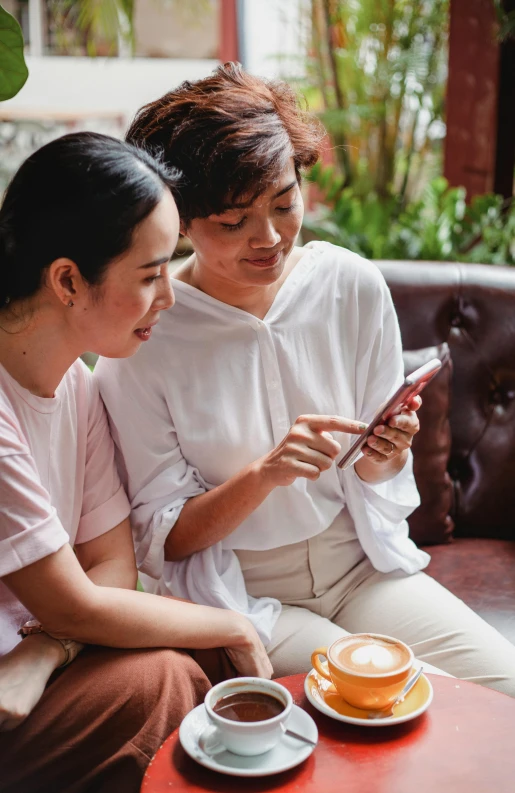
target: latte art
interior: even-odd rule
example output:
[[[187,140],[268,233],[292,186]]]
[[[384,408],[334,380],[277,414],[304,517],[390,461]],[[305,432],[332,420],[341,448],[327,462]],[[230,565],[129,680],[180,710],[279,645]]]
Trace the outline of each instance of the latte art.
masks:
[[[379,671],[391,669],[396,666],[395,658],[392,652],[388,649],[372,643],[371,645],[359,647],[351,653],[351,660],[357,667],[362,666],[374,666]]]
[[[334,660],[342,668],[359,675],[378,675],[382,673],[391,673],[405,666],[410,660],[409,654],[402,645],[377,637],[360,635],[355,637],[351,636],[340,641],[335,649]]]

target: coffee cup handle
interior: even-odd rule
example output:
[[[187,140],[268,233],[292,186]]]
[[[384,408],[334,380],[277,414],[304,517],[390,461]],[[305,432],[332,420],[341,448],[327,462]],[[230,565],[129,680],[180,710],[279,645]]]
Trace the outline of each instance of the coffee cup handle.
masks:
[[[219,731],[217,727],[213,725],[207,727],[201,734],[198,740],[198,744],[201,750],[208,756],[213,756],[225,751],[226,747],[221,742],[219,738]]]
[[[327,653],[328,649],[326,645],[325,647],[318,648],[312,653],[311,658],[311,662],[313,667],[319,675],[328,680],[331,681],[330,675],[328,671],[322,664],[319,657],[321,655],[327,659]]]

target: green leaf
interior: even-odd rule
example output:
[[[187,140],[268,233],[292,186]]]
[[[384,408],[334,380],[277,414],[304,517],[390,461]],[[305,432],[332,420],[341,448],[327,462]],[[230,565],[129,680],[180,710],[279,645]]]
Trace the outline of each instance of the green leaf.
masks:
[[[485,264],[515,265],[515,201],[507,202],[500,196],[489,194],[475,197],[467,207],[465,189],[450,187],[442,176],[433,180],[426,186],[421,199],[407,204],[404,208],[395,198],[380,197],[372,191],[365,195],[358,194],[353,186],[341,190],[336,200],[330,202],[324,194],[325,204],[316,205],[305,217],[304,226],[313,236],[347,248],[369,258],[419,259],[478,262]],[[318,166],[316,182],[321,189],[320,174],[326,174],[325,168]]]
[[[18,22],[0,5],[0,101],[8,100],[17,94],[28,78],[28,70],[24,58],[24,43],[21,29]]]

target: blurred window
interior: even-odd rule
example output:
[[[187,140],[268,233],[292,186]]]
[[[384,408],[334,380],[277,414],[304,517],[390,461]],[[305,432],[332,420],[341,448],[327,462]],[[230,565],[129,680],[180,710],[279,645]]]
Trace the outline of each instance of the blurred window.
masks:
[[[29,54],[33,43],[34,54],[65,56],[108,56],[131,55],[149,58],[176,58],[209,59],[218,57],[219,26],[218,21],[220,0],[122,0],[60,0],[3,0],[2,4],[20,23]],[[130,19],[116,12],[121,6],[127,8]],[[40,18],[41,25],[34,25]]]
[[[142,57],[211,59],[218,57],[218,26],[219,0],[189,0],[185,2],[178,0],[135,0],[134,13],[135,54]]]

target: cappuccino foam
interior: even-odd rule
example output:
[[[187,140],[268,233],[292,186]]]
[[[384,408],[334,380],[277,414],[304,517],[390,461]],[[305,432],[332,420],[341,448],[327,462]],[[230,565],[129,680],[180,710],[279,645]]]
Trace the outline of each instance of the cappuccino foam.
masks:
[[[347,639],[342,641],[336,649],[335,658],[338,665],[348,671],[363,675],[377,675],[383,673],[391,673],[403,667],[408,663],[410,656],[403,646],[380,638],[363,636],[355,637],[351,636]]]

